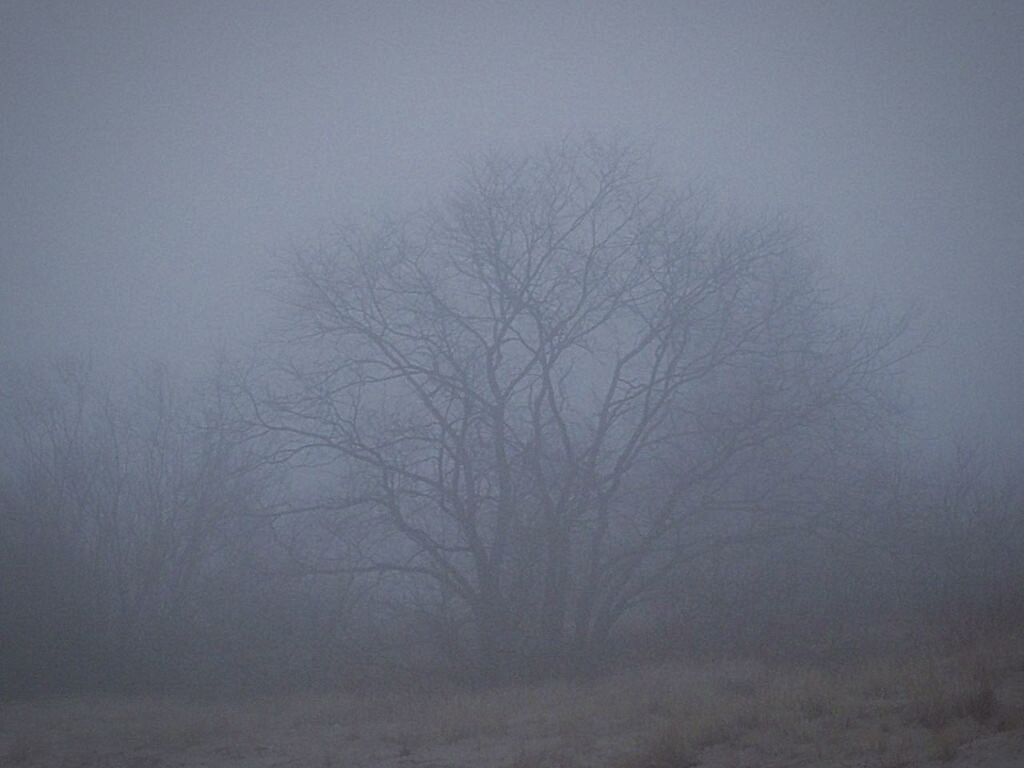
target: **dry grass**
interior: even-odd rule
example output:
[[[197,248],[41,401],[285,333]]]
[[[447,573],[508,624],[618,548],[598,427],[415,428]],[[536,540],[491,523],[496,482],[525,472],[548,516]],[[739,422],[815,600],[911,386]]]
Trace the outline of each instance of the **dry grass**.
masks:
[[[864,759],[885,768],[915,765],[928,760],[943,762],[954,759],[966,745],[987,734],[1024,730],[1024,679],[1020,647],[1013,653],[976,651],[972,654],[904,660],[878,660],[853,668],[831,673],[820,669],[752,670],[738,680],[725,669],[716,669],[711,686],[686,686],[687,696],[669,695],[651,710],[666,722],[648,738],[646,749],[630,764],[631,768],[664,765],[702,765],[711,748],[738,755],[746,747],[765,757],[811,763]]]
[[[891,768],[956,760],[973,741],[1002,733],[1024,734],[1024,648],[1019,650],[872,662],[839,671],[808,667],[771,668],[752,662],[654,665],[575,685],[563,682],[480,691],[449,690],[430,693],[298,694],[236,702],[194,701],[177,698],[102,698],[56,699],[5,706],[0,737],[0,764],[13,766],[137,764],[216,765],[237,761],[332,766],[396,766],[410,760],[440,764],[525,768],[584,765],[626,768],[683,768],[696,765],[779,764],[865,764]]]

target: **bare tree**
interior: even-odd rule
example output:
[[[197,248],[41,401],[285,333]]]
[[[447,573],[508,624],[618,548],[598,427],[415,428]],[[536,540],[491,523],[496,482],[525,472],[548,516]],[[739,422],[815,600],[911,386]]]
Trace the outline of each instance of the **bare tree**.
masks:
[[[745,225],[716,218],[706,196],[667,189],[633,151],[594,142],[567,143],[527,158],[491,156],[472,166],[446,204],[412,220],[352,232],[293,259],[283,294],[292,324],[282,356],[264,393],[250,392],[253,424],[276,439],[274,459],[314,466],[323,492],[309,505],[340,539],[344,558],[330,562],[337,549],[323,548],[313,567],[415,577],[417,586],[430,585],[447,608],[461,604],[470,622],[480,671],[495,675],[530,663],[547,668],[592,658],[604,647],[613,628],[703,544],[701,524],[779,508],[783,487],[749,482],[801,438],[822,446],[883,414],[882,382],[896,357],[902,327],[840,320],[791,228],[774,221]]]

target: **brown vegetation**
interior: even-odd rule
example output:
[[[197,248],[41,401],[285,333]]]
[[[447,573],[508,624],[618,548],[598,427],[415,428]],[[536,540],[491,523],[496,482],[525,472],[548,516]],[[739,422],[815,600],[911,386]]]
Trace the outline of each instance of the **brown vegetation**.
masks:
[[[107,697],[61,698],[5,706],[0,750],[6,764],[21,766],[66,765],[84,766],[159,765],[472,766],[539,768],[543,766],[614,766],[618,768],[677,768],[681,766],[796,765],[867,765],[891,768],[957,762],[964,765],[1011,766],[1024,746],[1024,648],[1020,634],[956,653],[917,652],[913,657],[873,659],[854,665],[823,667],[770,665],[756,661],[649,665],[581,683],[555,682],[478,690],[456,688],[414,693],[386,689],[368,693],[292,694],[237,701]]]

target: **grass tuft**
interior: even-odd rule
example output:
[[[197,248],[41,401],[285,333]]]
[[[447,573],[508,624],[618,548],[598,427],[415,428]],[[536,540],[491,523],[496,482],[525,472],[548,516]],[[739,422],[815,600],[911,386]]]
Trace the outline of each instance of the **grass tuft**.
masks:
[[[697,749],[689,742],[685,733],[676,728],[667,728],[659,733],[630,768],[690,768],[698,764]]]

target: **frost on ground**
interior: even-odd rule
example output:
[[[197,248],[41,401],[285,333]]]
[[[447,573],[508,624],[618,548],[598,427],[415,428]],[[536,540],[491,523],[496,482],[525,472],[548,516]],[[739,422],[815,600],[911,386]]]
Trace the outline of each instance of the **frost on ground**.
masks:
[[[494,768],[648,768],[802,766],[955,766],[985,768],[1024,766],[1024,650],[1017,644],[952,656],[876,661],[834,668],[765,665],[753,662],[653,665],[583,683],[558,682],[474,692],[464,690],[282,695],[238,702],[145,697],[62,698],[5,704],[0,715],[0,764],[7,766],[182,768],[271,767]]]

